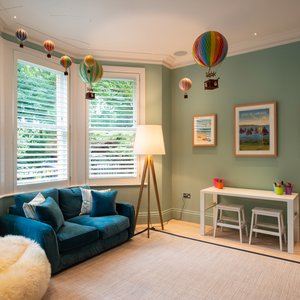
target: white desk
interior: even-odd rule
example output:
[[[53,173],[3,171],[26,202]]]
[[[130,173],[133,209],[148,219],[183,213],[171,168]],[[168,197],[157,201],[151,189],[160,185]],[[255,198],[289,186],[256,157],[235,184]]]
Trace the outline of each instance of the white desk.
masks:
[[[200,235],[205,235],[205,211],[210,208],[215,206],[218,202],[218,196],[224,196],[245,198],[261,200],[267,200],[281,202],[285,202],[287,205],[287,249],[289,253],[294,253],[294,245],[295,241],[299,241],[299,193],[294,193],[291,195],[276,195],[273,191],[259,190],[247,189],[239,188],[225,187],[222,189],[218,189],[214,187],[210,187],[200,190]],[[211,206],[206,207],[206,201],[205,196],[209,194],[213,196],[213,202]]]

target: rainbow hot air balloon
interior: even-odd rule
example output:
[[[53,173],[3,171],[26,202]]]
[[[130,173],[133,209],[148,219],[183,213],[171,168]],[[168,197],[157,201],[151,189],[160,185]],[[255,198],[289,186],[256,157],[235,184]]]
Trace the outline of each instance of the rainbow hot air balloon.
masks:
[[[211,67],[215,66],[222,62],[226,56],[228,51],[228,44],[226,39],[221,33],[214,31],[209,31],[200,35],[195,41],[193,45],[192,53],[195,60],[199,65],[204,66],[209,68],[206,74],[207,77],[212,77],[216,75],[216,72],[211,72]]]
[[[60,58],[60,63],[65,69],[64,75],[68,76],[66,75],[68,75],[68,71],[67,70],[72,64],[72,60],[69,56],[65,55]]]
[[[93,66],[95,62],[95,60],[93,56],[92,55],[88,55],[84,57],[84,62],[87,67],[87,72],[90,73],[90,70]]]
[[[20,28],[16,31],[16,33],[15,34],[17,39],[20,41],[20,47],[22,48],[24,47],[23,42],[24,41],[27,39],[28,35],[26,31],[24,29]]]
[[[48,58],[51,58],[51,52],[54,50],[55,46],[54,42],[50,40],[45,40],[43,44],[45,50],[48,52],[47,55]]]
[[[192,83],[191,79],[187,78],[182,78],[179,82],[179,87],[183,92],[184,90],[184,99],[187,99],[188,97],[187,91],[192,87]]]
[[[88,86],[88,91],[86,94],[86,99],[95,99],[95,94],[93,93],[93,89],[92,85],[101,79],[103,75],[103,69],[101,64],[100,64],[95,60],[93,65],[90,69],[89,68],[90,72],[88,72],[88,69],[84,61],[81,62],[79,66],[79,73],[81,78]]]

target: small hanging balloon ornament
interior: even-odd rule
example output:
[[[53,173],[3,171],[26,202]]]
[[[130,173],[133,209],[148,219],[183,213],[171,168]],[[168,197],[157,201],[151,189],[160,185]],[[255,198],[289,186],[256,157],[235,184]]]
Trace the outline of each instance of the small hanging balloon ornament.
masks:
[[[43,44],[45,50],[48,52],[47,55],[48,58],[51,58],[51,54],[53,51],[55,47],[55,45],[53,41],[49,40],[45,40]]]
[[[208,71],[206,73],[206,77],[209,78],[208,80],[204,82],[204,89],[213,89],[218,88],[218,79],[220,78],[215,79],[209,79],[215,76],[216,76],[216,72],[212,71],[211,68],[221,63],[225,58],[227,54],[228,50],[228,44],[226,39],[221,33],[214,31],[209,31],[200,35],[195,41],[193,45],[192,53],[195,60],[200,66],[208,67]]]
[[[24,29],[20,28],[16,31],[16,33],[15,34],[17,39],[20,41],[20,47],[22,48],[24,47],[23,42],[27,39],[28,35],[26,31]]]
[[[70,57],[66,55],[62,56],[60,59],[60,63],[65,69],[64,75],[66,75],[67,77],[68,73],[68,68],[72,65],[72,61]]]
[[[103,74],[103,69],[101,64],[99,64],[95,59],[93,66],[91,66],[88,70],[88,68],[84,60],[80,63],[79,68],[79,73],[82,80],[88,85],[86,95],[86,99],[92,100],[95,99],[95,94],[93,91],[93,84],[97,82],[102,78]]]
[[[84,64],[85,64],[87,68],[87,72],[90,73],[90,69],[94,66],[95,62],[95,60],[93,56],[92,55],[88,55],[84,57]]]
[[[182,78],[179,82],[179,87],[183,92],[184,90],[184,99],[187,99],[188,97],[187,91],[192,87],[192,83],[191,79],[187,78]]]

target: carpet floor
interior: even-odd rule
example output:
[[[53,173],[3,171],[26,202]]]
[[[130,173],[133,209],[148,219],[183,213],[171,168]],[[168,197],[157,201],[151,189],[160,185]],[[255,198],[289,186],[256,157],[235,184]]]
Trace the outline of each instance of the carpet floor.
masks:
[[[300,264],[223,247],[182,238],[152,230],[150,240],[146,238],[146,233],[139,234],[130,241],[105,253],[86,261],[51,278],[50,285],[43,300],[53,299],[57,300],[62,299],[74,300],[79,299],[159,299],[163,300],[172,299],[231,299],[266,299],[300,299]]]

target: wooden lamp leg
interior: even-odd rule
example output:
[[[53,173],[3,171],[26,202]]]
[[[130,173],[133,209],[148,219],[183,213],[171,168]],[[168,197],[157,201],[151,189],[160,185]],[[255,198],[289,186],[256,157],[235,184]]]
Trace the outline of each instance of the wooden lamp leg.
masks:
[[[150,181],[150,177],[151,177],[150,173],[152,173],[152,175],[154,186],[158,208],[162,230],[164,230],[163,220],[162,215],[160,203],[158,190],[156,177],[153,159],[151,154],[150,155],[145,156],[145,157],[143,170],[141,184],[139,192],[138,202],[137,207],[135,219],[135,227],[133,228],[136,228],[141,201],[144,187],[145,183],[146,175],[147,173],[148,179],[148,183],[147,204],[147,210],[148,208],[147,215],[147,233],[148,239],[150,236],[150,221],[151,217],[150,212],[150,188],[151,190]]]
[[[155,191],[156,195],[157,204],[159,213],[160,219],[162,230],[164,230],[163,220],[162,215],[160,203],[158,190],[156,177],[154,165],[152,154],[150,158],[150,163],[152,172],[152,176],[154,184]]]
[[[137,206],[135,222],[134,230],[135,230],[137,222],[138,216],[139,211],[142,197],[144,186],[146,174],[148,166],[148,156],[145,156],[143,171],[142,176],[141,184],[139,192],[138,202]]]

